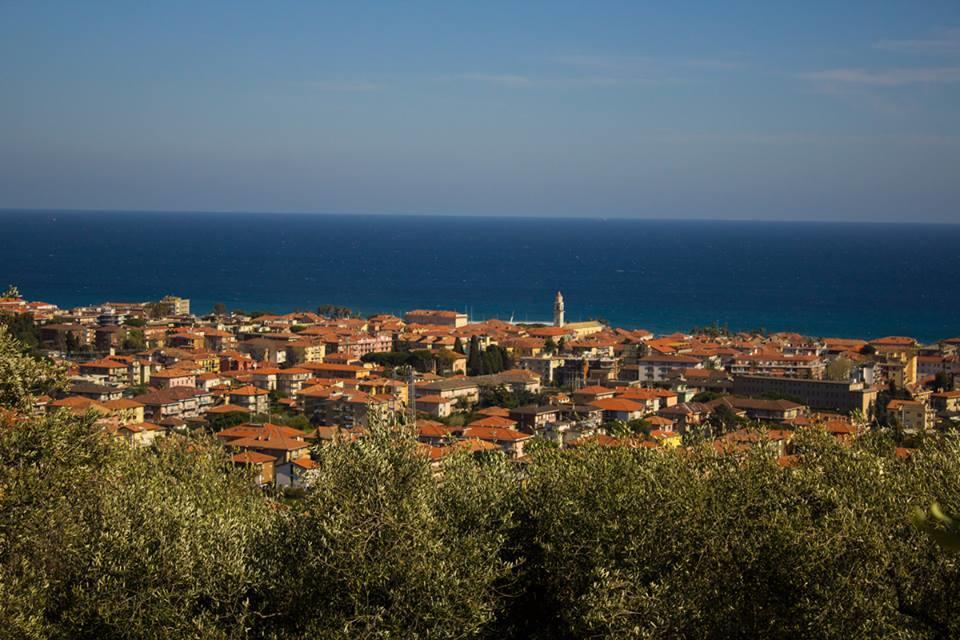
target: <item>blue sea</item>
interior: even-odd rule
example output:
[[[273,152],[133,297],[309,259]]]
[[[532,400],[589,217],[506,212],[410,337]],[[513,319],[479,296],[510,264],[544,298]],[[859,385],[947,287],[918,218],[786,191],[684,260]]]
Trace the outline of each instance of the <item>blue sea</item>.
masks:
[[[280,214],[0,211],[0,285],[15,283],[26,297],[68,307],[105,301],[144,301],[170,293],[190,298],[195,312],[208,311],[218,301],[233,309],[283,311],[312,308],[325,303],[346,306],[363,313],[402,311],[421,307],[465,310],[475,319],[549,320],[555,291],[563,290],[569,321],[598,317],[620,326],[641,327],[660,333],[717,323],[736,329],[792,330],[814,335],[844,337],[907,334],[929,341],[960,334],[960,225],[934,225],[539,218],[428,217]]]

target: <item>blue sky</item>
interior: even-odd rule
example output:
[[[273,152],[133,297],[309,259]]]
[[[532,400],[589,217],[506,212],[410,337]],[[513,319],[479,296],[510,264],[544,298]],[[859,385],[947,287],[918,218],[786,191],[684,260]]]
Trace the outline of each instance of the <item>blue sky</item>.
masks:
[[[51,208],[515,215],[545,215],[917,221],[960,222],[960,2],[669,2],[418,3],[222,2],[0,2],[0,208]]]

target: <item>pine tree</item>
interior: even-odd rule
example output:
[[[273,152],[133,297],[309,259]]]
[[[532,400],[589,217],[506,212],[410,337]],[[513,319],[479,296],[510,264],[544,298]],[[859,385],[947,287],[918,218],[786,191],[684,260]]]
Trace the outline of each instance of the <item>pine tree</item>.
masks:
[[[453,348],[454,351],[461,354],[465,354],[464,346],[460,337],[456,337]]]

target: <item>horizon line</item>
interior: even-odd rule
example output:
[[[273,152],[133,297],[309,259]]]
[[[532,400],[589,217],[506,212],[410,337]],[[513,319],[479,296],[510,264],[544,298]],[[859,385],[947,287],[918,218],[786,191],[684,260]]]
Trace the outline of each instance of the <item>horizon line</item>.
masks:
[[[419,218],[521,219],[525,220],[548,219],[607,221],[689,222],[734,222],[821,224],[911,225],[936,226],[960,226],[960,221],[921,220],[909,221],[841,218],[837,219],[821,218],[772,218],[736,217],[713,218],[701,217],[667,217],[628,215],[577,215],[553,214],[463,213],[383,212],[279,211],[199,209],[189,209],[61,208],[39,207],[0,207],[0,214],[17,213],[111,214],[152,214],[253,215],[352,217],[396,217]]]

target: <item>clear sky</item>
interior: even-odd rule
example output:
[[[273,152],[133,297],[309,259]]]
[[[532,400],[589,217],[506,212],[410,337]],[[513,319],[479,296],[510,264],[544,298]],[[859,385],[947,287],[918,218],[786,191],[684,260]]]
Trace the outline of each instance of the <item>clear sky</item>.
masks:
[[[727,218],[824,219],[960,222],[960,2],[953,0],[790,2],[420,2],[258,2],[0,1],[0,208],[120,209]]]

